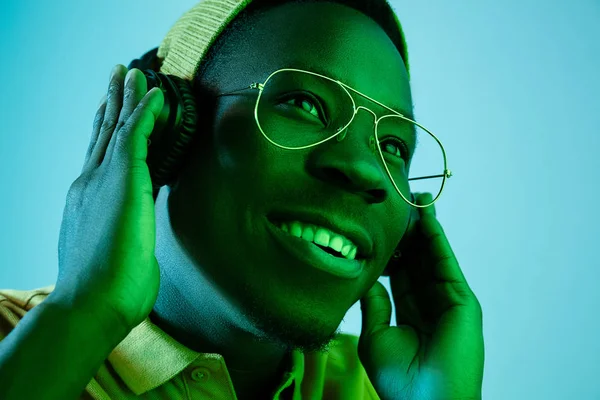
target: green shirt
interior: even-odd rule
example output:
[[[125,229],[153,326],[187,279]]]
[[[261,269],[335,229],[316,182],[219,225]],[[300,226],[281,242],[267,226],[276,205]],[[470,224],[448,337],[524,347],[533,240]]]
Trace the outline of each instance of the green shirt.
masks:
[[[132,330],[113,350],[86,387],[81,399],[107,400],[112,399],[211,399],[236,400],[236,395],[223,357],[215,353],[198,353],[179,343],[146,318],[143,322]],[[272,396],[272,400],[315,400],[319,399],[362,400],[379,399],[358,357],[357,348],[358,336],[342,333],[332,344],[329,352],[325,354],[319,353],[303,354],[298,351],[292,352],[278,386]],[[54,285],[26,291],[6,289],[0,289],[0,340],[6,337],[25,314],[42,301],[53,291]]]

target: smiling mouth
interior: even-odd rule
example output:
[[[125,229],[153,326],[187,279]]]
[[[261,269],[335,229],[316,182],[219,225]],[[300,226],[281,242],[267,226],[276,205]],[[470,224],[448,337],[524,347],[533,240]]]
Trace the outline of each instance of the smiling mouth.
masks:
[[[304,233],[299,237],[283,227],[282,224],[285,221],[275,220],[268,218],[269,223],[285,234],[298,239],[302,240],[315,246],[324,252],[334,257],[344,260],[352,260],[361,261],[366,258],[359,254],[358,253],[356,248],[355,248],[353,257],[347,257],[348,253],[345,253],[350,250],[347,250],[342,252],[342,248],[339,251],[327,245],[321,244],[314,240],[310,240],[304,236]],[[314,238],[314,230],[313,234],[309,235],[310,238]]]
[[[325,246],[312,242],[310,243],[312,243],[323,250],[324,251],[332,255],[333,256],[340,258],[345,258],[337,251],[329,247]],[[354,258],[360,260],[360,258],[358,256]]]
[[[333,254],[328,252],[324,247],[317,244],[290,234],[278,227],[275,223],[268,221],[268,223],[271,227],[269,230],[273,232],[273,236],[276,240],[287,253],[297,260],[301,260],[304,264],[329,273],[335,276],[346,279],[355,279],[360,276],[365,268],[365,259],[357,258],[353,259],[349,259],[345,257],[338,252]],[[335,252],[334,248],[329,250]]]

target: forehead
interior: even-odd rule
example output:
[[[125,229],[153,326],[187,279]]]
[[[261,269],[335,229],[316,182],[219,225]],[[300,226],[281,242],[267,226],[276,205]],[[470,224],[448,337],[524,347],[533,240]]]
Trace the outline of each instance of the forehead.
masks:
[[[298,68],[322,74],[345,84],[399,112],[406,111],[412,114],[412,103],[408,78],[404,64],[400,54],[383,29],[374,21],[360,12],[349,7],[336,3],[287,3],[268,10],[249,21],[248,31],[243,33],[244,39],[235,42],[239,45],[226,62],[231,63],[229,71],[237,71],[236,76],[231,76],[226,85],[244,87],[248,80],[262,82],[274,71],[281,68]],[[354,96],[357,104],[368,101],[360,96]]]

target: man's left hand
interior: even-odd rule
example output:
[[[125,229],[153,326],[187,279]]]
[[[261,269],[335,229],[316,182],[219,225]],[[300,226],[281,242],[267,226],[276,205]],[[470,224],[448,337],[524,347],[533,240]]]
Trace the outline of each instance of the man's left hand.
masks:
[[[420,215],[417,239],[407,253],[402,255],[403,268],[395,268],[389,279],[395,306],[397,326],[390,326],[392,309],[388,292],[378,280],[361,300],[362,324],[358,347],[359,358],[381,400],[477,400],[481,398],[484,364],[484,347],[481,306],[468,285],[442,228],[436,217],[434,205],[424,208],[418,208]],[[425,193],[417,197],[417,205],[432,201],[431,193]]]

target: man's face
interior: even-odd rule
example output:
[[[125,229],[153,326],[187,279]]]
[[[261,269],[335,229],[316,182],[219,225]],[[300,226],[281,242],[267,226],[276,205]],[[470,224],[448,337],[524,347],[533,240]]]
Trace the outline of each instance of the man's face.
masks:
[[[194,298],[195,275],[188,271],[197,271],[210,280],[235,308],[241,310],[272,339],[307,350],[321,350],[334,336],[347,310],[364,295],[379,277],[404,233],[410,209],[394,189],[378,156],[370,150],[369,139],[374,133],[373,115],[363,110],[356,115],[343,141],[331,140],[317,146],[300,150],[289,150],[276,147],[264,138],[255,122],[254,111],[258,90],[244,90],[238,94],[216,98],[213,121],[200,121],[206,129],[197,140],[193,151],[169,197],[169,215],[178,240],[195,263],[194,267],[169,272],[170,279],[179,281],[186,290],[185,297],[193,304],[202,303],[202,298]],[[297,68],[320,73],[344,83],[396,110],[413,110],[407,73],[400,55],[390,39],[375,22],[357,11],[335,3],[282,4],[257,18],[256,23],[225,61],[220,61],[203,77],[202,84],[219,93],[246,87],[253,82],[263,82],[274,71],[281,68]],[[369,236],[373,246],[361,275],[350,280],[331,275],[297,258],[277,244],[269,230],[269,216],[274,210],[307,209],[324,216],[333,215],[360,226]],[[360,96],[352,94],[357,106],[367,106],[380,116],[390,112]]]

